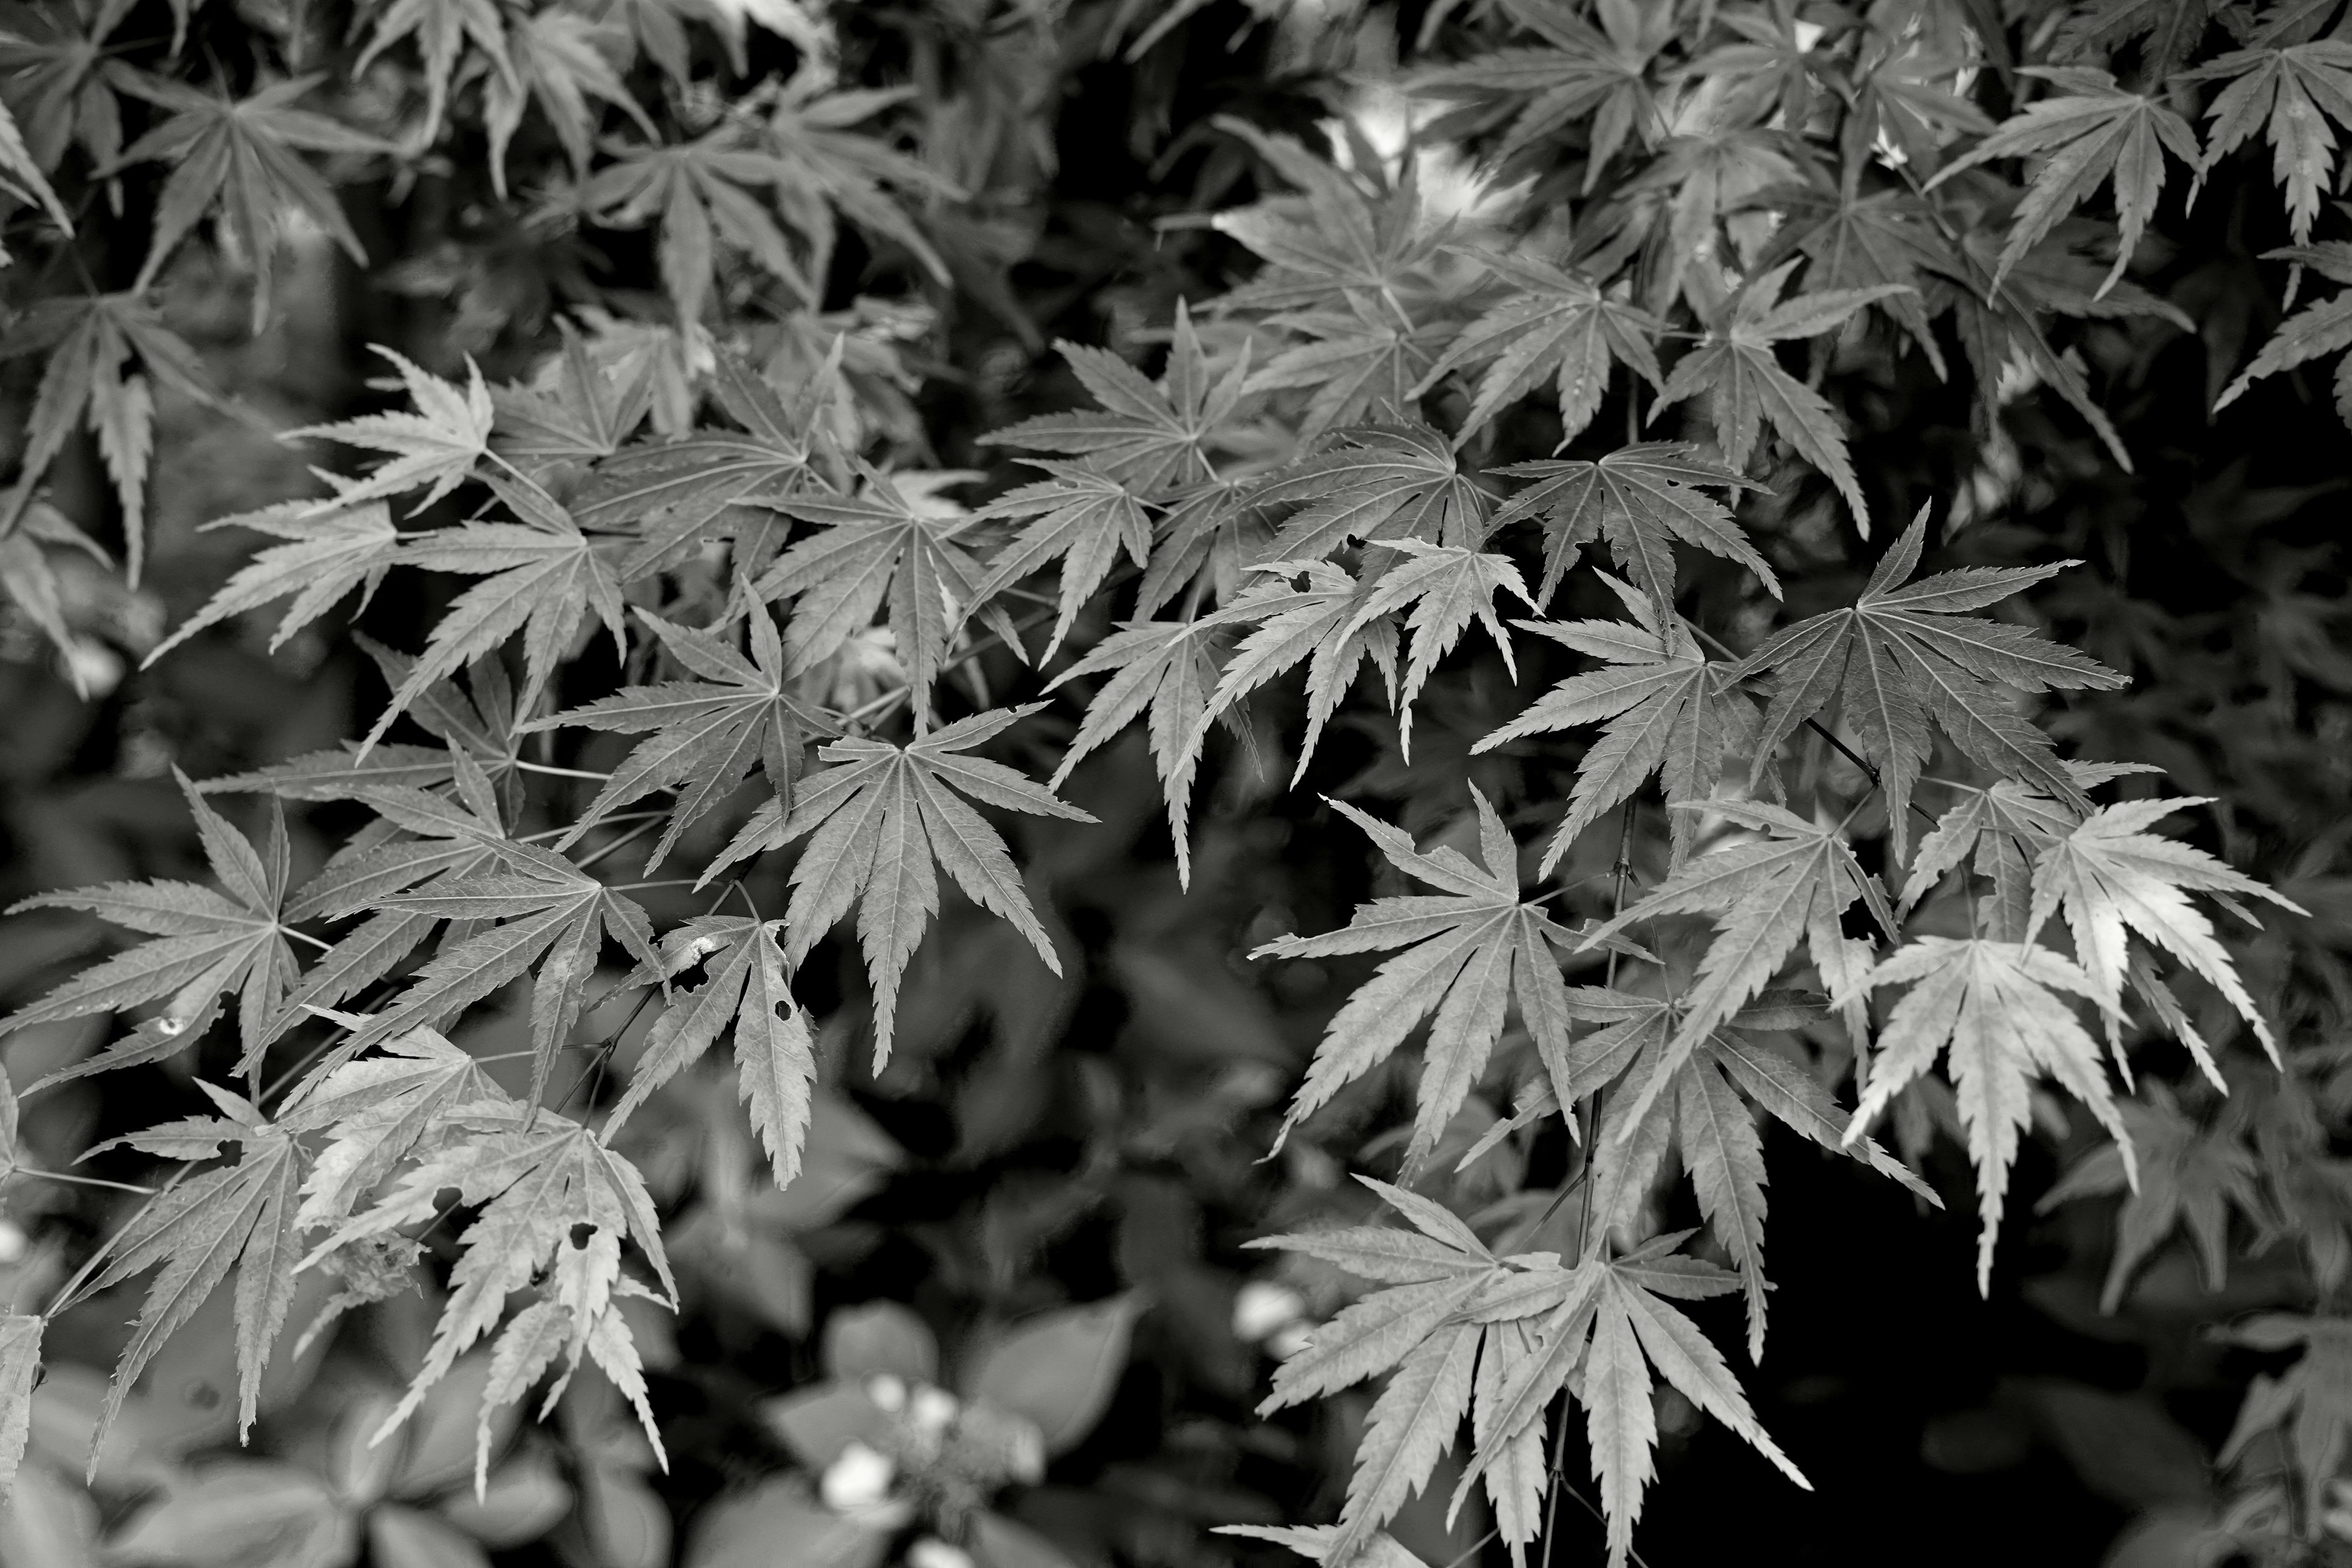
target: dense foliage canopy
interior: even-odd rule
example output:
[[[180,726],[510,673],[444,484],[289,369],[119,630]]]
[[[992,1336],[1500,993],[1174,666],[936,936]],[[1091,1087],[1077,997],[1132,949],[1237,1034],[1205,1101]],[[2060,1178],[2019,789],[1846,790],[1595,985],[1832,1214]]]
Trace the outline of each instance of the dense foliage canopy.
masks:
[[[2336,0],[58,0],[0,6],[1,379],[15,478],[0,499],[0,716],[14,910],[3,925],[0,1564],[567,1562],[581,1568],[1361,1564],[1718,1555],[1760,1530],[1829,1562],[1882,1549],[1854,1490],[1915,1447],[1944,1475],[2067,1474],[2095,1502],[2042,1525],[1955,1521],[1906,1556],[2024,1545],[2142,1564],[2352,1561],[2352,767],[2339,496],[2352,447],[2352,254],[2336,138],[2352,125],[2352,14]]]

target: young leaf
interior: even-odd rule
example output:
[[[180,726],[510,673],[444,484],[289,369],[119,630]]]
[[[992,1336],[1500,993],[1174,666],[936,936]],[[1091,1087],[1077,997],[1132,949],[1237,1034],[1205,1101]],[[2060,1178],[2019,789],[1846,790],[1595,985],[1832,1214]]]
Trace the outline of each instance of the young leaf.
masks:
[[[1151,548],[1151,523],[1142,506],[1124,483],[1081,464],[1027,459],[1048,472],[1050,479],[1020,487],[981,510],[980,518],[1027,518],[1024,529],[990,561],[988,573],[972,591],[973,605],[985,604],[1004,588],[1058,559],[1062,564],[1056,620],[1040,658],[1050,659],[1124,549],[1139,569],[1145,565]]]
[[[1185,743],[1186,757],[1195,757],[1209,728],[1251,692],[1307,660],[1307,726],[1291,784],[1302,778],[1327,722],[1369,658],[1393,683],[1398,637],[1394,622],[1386,618],[1360,619],[1356,613],[1376,587],[1374,582],[1359,582],[1339,566],[1322,561],[1283,561],[1265,563],[1255,569],[1268,576],[1202,622],[1211,626],[1254,625],[1224,666],[1208,701],[1194,720]],[[1291,578],[1305,576],[1305,588],[1292,588]]]
[[[337,502],[293,501],[220,519],[205,527],[237,526],[289,541],[263,550],[229,579],[205,605],[147,654],[142,668],[202,629],[292,595],[292,599],[268,645],[273,654],[299,629],[319,618],[355,587],[361,590],[362,605],[373,595],[395,557],[400,539],[386,505],[381,501]]]
[[[132,1037],[104,1052],[48,1074],[36,1088],[173,1053],[194,1043],[224,994],[239,996],[239,1026],[247,1071],[270,1037],[268,1026],[300,972],[286,940],[285,904],[290,857],[282,814],[273,813],[271,834],[259,851],[204,802],[191,783],[174,773],[197,826],[207,861],[225,893],[174,879],[112,883],[26,899],[13,909],[79,909],[152,939],[80,972],[35,1003],[0,1020],[0,1034],[59,1020],[114,1013],[161,1001],[164,1009],[138,1026]]]
[[[1958,1109],[1978,1173],[1981,1224],[1977,1276],[1980,1292],[1988,1292],[1995,1242],[2019,1136],[2029,1118],[2029,1079],[2046,1074],[2070,1091],[2116,1140],[2127,1182],[2137,1182],[2128,1130],[2116,1110],[2095,1044],[2061,993],[2096,1001],[2095,985],[2073,963],[2044,948],[2022,943],[1924,936],[1901,948],[1870,972],[1869,987],[1908,984],[1914,987],[1896,1003],[1879,1038],[1880,1054],[1844,1136],[1853,1140],[1897,1092],[1948,1050]]]
[[[1345,1085],[1383,1062],[1424,1019],[1431,1021],[1407,1168],[1423,1161],[1479,1080],[1513,1002],[1547,1060],[1565,1059],[1569,1046],[1568,999],[1549,942],[1570,940],[1538,904],[1522,901],[1516,846],[1493,808],[1474,790],[1485,870],[1450,847],[1423,854],[1407,835],[1337,801],[1333,806],[1366,831],[1393,865],[1444,893],[1380,899],[1357,909],[1347,929],[1313,938],[1286,936],[1256,948],[1251,957],[1315,958],[1403,947],[1334,1015],[1283,1124],[1277,1142]]]
[[[1046,685],[1047,691],[1081,676],[1107,674],[1046,787],[1057,792],[1080,761],[1145,713],[1154,764],[1161,783],[1181,884],[1189,888],[1190,857],[1189,816],[1192,786],[1199,758],[1198,737],[1219,675],[1218,648],[1230,629],[1213,619],[1179,622],[1144,621],[1120,623],[1117,630]]]
[[[1546,542],[1544,577],[1538,602],[1546,604],[1585,545],[1604,538],[1620,566],[1661,604],[1673,603],[1675,574],[1672,545],[1675,538],[1748,566],[1777,598],[1780,591],[1777,575],[1752,546],[1726,507],[1703,493],[1701,488],[1755,489],[1737,469],[1700,457],[1696,447],[1685,443],[1643,443],[1622,448],[1595,460],[1542,460],[1514,465],[1496,471],[1538,481],[1512,497],[1495,515],[1494,528],[1540,512]]]
[[[1334,432],[1332,449],[1301,461],[1256,488],[1248,497],[1253,506],[1306,502],[1304,509],[1286,521],[1265,554],[1268,561],[1302,561],[1325,557],[1349,542],[1414,538],[1475,550],[1490,531],[1486,516],[1490,498],[1474,479],[1459,470],[1448,440],[1424,425],[1361,426]]]
[[[1506,556],[1414,539],[1396,539],[1389,547],[1406,555],[1375,579],[1338,636],[1343,643],[1380,619],[1412,605],[1404,628],[1412,636],[1412,647],[1396,702],[1400,714],[1400,744],[1402,756],[1410,763],[1412,705],[1437,661],[1457,643],[1474,618],[1486,626],[1514,681],[1517,675],[1510,642],[1494,611],[1495,594],[1507,591],[1534,608],[1516,565]]]
[[[900,982],[938,903],[937,868],[943,868],[973,902],[1012,923],[1057,976],[1061,965],[1000,835],[957,794],[1004,809],[1087,823],[1097,820],[1006,766],[966,754],[1036,709],[1033,706],[976,714],[900,745],[856,737],[828,743],[818,754],[829,766],[807,778],[788,817],[772,805],[762,807],[704,880],[751,846],[771,847],[811,837],[791,874],[793,895],[785,918],[788,964],[796,968],[815,943],[856,904],[859,935],[874,994],[877,1068],[888,1059]]]
[[[2071,565],[1951,571],[1904,584],[1918,563],[1927,519],[1924,510],[1885,556],[1853,607],[1813,616],[1777,634],[1747,658],[1742,673],[1773,672],[1776,680],[1755,752],[1758,771],[1796,728],[1837,699],[1844,723],[1886,795],[1890,833],[1898,858],[1906,857],[1912,789],[1929,754],[1929,721],[1978,764],[2083,809],[2089,805],[2083,790],[2056,759],[2048,737],[2017,713],[2000,686],[2034,693],[2058,689],[2116,689],[2125,679],[2069,647],[2039,638],[2020,627],[1961,615],[1993,604]]]
[[[2273,150],[2273,179],[2285,191],[2290,228],[2296,246],[2308,245],[2323,194],[2334,187],[2336,173],[2336,142],[2327,121],[2352,128],[2352,42],[2328,37],[2281,47],[2232,50],[2181,75],[2179,79],[2227,82],[2205,110],[2210,124],[2202,157],[2181,153],[2200,177],[2261,129]]]

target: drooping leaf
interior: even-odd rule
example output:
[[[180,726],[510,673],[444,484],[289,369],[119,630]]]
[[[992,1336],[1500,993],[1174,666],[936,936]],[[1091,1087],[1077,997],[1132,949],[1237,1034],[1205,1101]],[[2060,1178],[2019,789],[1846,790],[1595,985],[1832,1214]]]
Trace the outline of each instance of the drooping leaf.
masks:
[[[1460,331],[1413,392],[1418,395],[1456,368],[1486,363],[1471,409],[1454,440],[1464,445],[1504,408],[1550,378],[1555,382],[1563,445],[1589,426],[1606,393],[1612,363],[1637,372],[1654,390],[1664,385],[1653,340],[1663,325],[1630,303],[1613,299],[1585,278],[1534,258],[1482,254],[1478,259],[1511,288],[1506,298]]]
[[[1845,1135],[1852,1140],[1906,1085],[1947,1052],[1958,1108],[1978,1173],[1981,1226],[1976,1274],[1980,1292],[1988,1292],[1993,1253],[2019,1135],[2029,1119],[2029,1080],[2045,1075],[2070,1091],[2116,1140],[2127,1181],[2137,1182],[2128,1130],[2116,1109],[2097,1045],[2083,1027],[2066,998],[2097,999],[2093,984],[2075,964],[2043,947],[2016,942],[1921,936],[1895,952],[1871,972],[1867,985],[1910,984],[1878,1037],[1880,1052]]]
[[[2133,1185],[2121,1144],[2103,1146],[2066,1173],[2036,1206],[2041,1213],[2082,1197],[2127,1193],[2118,1221],[2115,1248],[2100,1298],[2100,1310],[2114,1314],[2136,1269],[2179,1227],[2185,1226],[2199,1259],[2207,1291],[2218,1293],[2225,1287],[2230,1209],[2260,1221],[2259,1162],[2242,1138],[2230,1130],[2200,1127],[2172,1104],[2124,1100],[2117,1109],[2131,1135],[2130,1147],[2137,1180]]]
[[[1151,522],[1137,498],[1125,484],[1085,465],[1030,459],[1052,477],[1013,489],[982,510],[981,517],[1026,519],[1019,533],[991,559],[988,571],[972,591],[973,605],[985,604],[1008,586],[1055,561],[1062,563],[1055,623],[1040,658],[1050,659],[1115,563],[1122,548],[1139,569],[1144,567],[1151,547]]]
[[[1402,755],[1410,762],[1412,706],[1438,660],[1458,642],[1474,619],[1485,626],[1514,680],[1517,673],[1509,638],[1495,612],[1495,595],[1507,592],[1534,608],[1517,567],[1507,556],[1402,537],[1388,547],[1405,555],[1375,579],[1338,635],[1343,644],[1374,622],[1412,606],[1403,626],[1412,642],[1401,685],[1396,693]]]
[[[425,488],[419,510],[440,500],[470,476],[475,464],[488,455],[495,416],[492,400],[478,368],[468,360],[469,383],[465,388],[434,376],[390,348],[375,344],[375,351],[397,367],[415,411],[369,416],[330,425],[302,427],[288,433],[289,438],[325,438],[388,454],[388,458],[362,481],[341,493],[337,503],[347,508]]]
[[[2326,1498],[2326,1487],[2340,1468],[2352,1422],[2352,1321],[2338,1318],[2269,1312],[2254,1316],[2221,1330],[2221,1337],[2253,1350],[2273,1352],[2301,1346],[2303,1355],[2282,1374],[2254,1373],[2235,1423],[2215,1461],[2223,1467],[2237,1462],[2253,1438],[2281,1427],[2308,1500]]]
[[[1181,883],[1189,888],[1191,794],[1199,758],[1197,736],[1219,676],[1219,651],[1230,629],[1215,620],[1127,622],[1046,685],[1048,691],[1080,676],[1107,675],[1046,787],[1057,792],[1079,762],[1140,716],[1145,716],[1153,761],[1161,784]]]
[[[299,631],[325,614],[355,587],[361,591],[362,605],[375,591],[396,555],[400,541],[387,505],[381,501],[339,502],[292,501],[218,520],[205,527],[238,526],[289,542],[264,549],[228,580],[205,605],[150,651],[142,664],[149,665],[200,630],[291,595],[268,646],[273,654]]]
[[[1360,619],[1357,613],[1374,589],[1375,582],[1360,582],[1341,567],[1323,561],[1281,561],[1260,565],[1261,580],[1228,605],[1200,620],[1210,626],[1251,626],[1224,665],[1208,701],[1193,720],[1186,742],[1186,756],[1196,755],[1210,726],[1251,693],[1302,662],[1307,663],[1307,726],[1291,784],[1302,777],[1328,721],[1368,658],[1393,683],[1399,638],[1392,618]],[[1300,576],[1307,580],[1304,588],[1291,585]]]
[[[372,6],[373,31],[352,68],[354,76],[363,75],[372,62],[394,45],[412,38],[422,73],[426,102],[424,120],[415,135],[418,147],[429,146],[436,140],[459,57],[468,42],[500,77],[511,79],[503,19],[495,0],[381,0]]]
[[[1268,561],[1301,561],[1327,556],[1348,542],[1412,538],[1474,550],[1486,540],[1490,498],[1473,478],[1460,470],[1447,438],[1424,425],[1361,426],[1334,432],[1328,451],[1301,460],[1255,488],[1248,499],[1255,506],[1304,503],[1303,509],[1286,521],[1265,554]]]
[[[1547,1060],[1565,1060],[1570,1040],[1565,989],[1549,943],[1570,941],[1538,903],[1523,901],[1515,844],[1493,807],[1474,790],[1484,870],[1450,847],[1421,853],[1407,835],[1339,802],[1333,806],[1366,831],[1395,867],[1444,892],[1381,899],[1357,909],[1348,928],[1318,937],[1286,936],[1256,948],[1252,957],[1313,958],[1401,948],[1334,1016],[1285,1118],[1281,1138],[1347,1084],[1385,1061],[1425,1019],[1430,1027],[1407,1165],[1424,1159],[1482,1075],[1513,1003]]]
[[[2335,188],[2336,174],[2336,140],[2328,121],[2352,129],[2352,42],[2326,37],[2279,47],[2232,50],[2181,75],[2181,79],[2226,82],[2206,109],[2209,126],[2203,155],[2179,154],[2193,164],[2200,177],[2259,131],[2266,135],[2273,153],[2273,178],[2285,193],[2290,228],[2296,246],[2308,245],[2324,194]],[[2168,136],[2166,144],[2180,151]]]
[[[1749,567],[1777,597],[1780,581],[1723,506],[1698,488],[1755,489],[1738,470],[1706,459],[1687,443],[1641,443],[1592,460],[1541,460],[1514,465],[1497,472],[1537,481],[1514,496],[1495,514],[1495,528],[1541,513],[1546,541],[1544,577],[1538,602],[1546,604],[1585,545],[1603,539],[1624,571],[1661,603],[1672,603],[1675,575],[1672,544],[1677,539]]]

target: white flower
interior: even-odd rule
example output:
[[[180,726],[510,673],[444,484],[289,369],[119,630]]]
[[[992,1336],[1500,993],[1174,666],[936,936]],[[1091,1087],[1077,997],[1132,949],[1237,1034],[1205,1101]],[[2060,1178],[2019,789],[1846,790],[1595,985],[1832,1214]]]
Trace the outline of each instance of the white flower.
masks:
[[[869,1508],[884,1500],[896,1473],[895,1460],[860,1441],[852,1440],[821,1477],[819,1490],[824,1502],[838,1513]]]

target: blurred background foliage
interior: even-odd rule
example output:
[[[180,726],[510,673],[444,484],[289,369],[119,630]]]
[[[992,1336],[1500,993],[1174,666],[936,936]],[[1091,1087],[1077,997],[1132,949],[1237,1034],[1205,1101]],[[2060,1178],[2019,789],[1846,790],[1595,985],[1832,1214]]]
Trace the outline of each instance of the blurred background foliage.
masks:
[[[85,1486],[81,1454],[131,1305],[110,1292],[55,1325],[28,1468],[0,1525],[0,1563],[522,1564],[962,1568],[938,1527],[953,1521],[989,1568],[1209,1568],[1262,1553],[1210,1528],[1329,1517],[1368,1394],[1264,1423],[1250,1414],[1273,1358],[1345,1298],[1342,1280],[1242,1247],[1267,1231],[1367,1206],[1342,1174],[1361,1151],[1346,1107],[1265,1158],[1286,1091],[1356,970],[1241,958],[1276,932],[1335,927],[1376,879],[1360,841],[1318,794],[1364,803],[1421,832],[1451,818],[1465,776],[1509,805],[1563,790],[1538,763],[1466,751],[1507,710],[1484,666],[1442,675],[1408,771],[1388,722],[1351,717],[1295,793],[1276,718],[1206,764],[1190,895],[1181,895],[1142,736],[1130,733],[1078,769],[1067,792],[1105,826],[1021,822],[1017,851],[1065,971],[1056,979],[1004,924],[952,906],[916,961],[887,1070],[866,1069],[854,952],[828,943],[803,976],[832,1081],[799,1183],[770,1191],[726,1080],[690,1073],[633,1127],[628,1149],[673,1212],[686,1312],[641,1325],[671,1461],[666,1475],[591,1373],[549,1423],[501,1431],[485,1501],[467,1487],[473,1415],[460,1379],[394,1445],[357,1440],[430,1328],[432,1303],[395,1298],[329,1342],[281,1351],[255,1446],[235,1447],[225,1294],[156,1363]],[[2342,1304],[2352,1182],[2334,1139],[2352,1104],[2340,1028],[2352,992],[2352,651],[2343,554],[2347,437],[2318,383],[2284,374],[2211,417],[2210,396],[2283,316],[2276,270],[2256,258],[2285,238],[2264,167],[2252,156],[2212,170],[2192,219],[2168,201],[2132,281],[2187,310],[2088,309],[2065,327],[2137,467],[2124,471],[2063,408],[2021,397],[1996,422],[1917,356],[1842,351],[1830,374],[1864,487],[1884,518],[1956,497],[1948,554],[1964,564],[2082,558],[2034,597],[2053,632],[2135,679],[2058,717],[2080,754],[2158,762],[2186,793],[2214,796],[2220,854],[2314,910],[2243,950],[2254,989],[2303,1044],[2287,1089],[2249,1071],[2229,1111],[2265,1164],[2221,1182],[2233,1259],[2218,1290],[2179,1238],[2103,1314],[2115,1204],[2013,1205],[1990,1300],[1971,1289],[1969,1204],[1937,1215],[1859,1169],[1770,1133],[1780,1325],[1752,1395],[1820,1489],[1798,1493],[1668,1397],[1663,1489],[1640,1544],[1658,1568],[1745,1552],[1779,1563],[2208,1561],[2231,1494],[2213,1467],[2249,1382],[2289,1358],[2217,1339],[2205,1325],[2269,1305]],[[20,608],[0,606],[0,895],[203,869],[171,769],[208,779],[333,745],[380,709],[387,682],[365,648],[320,625],[270,653],[265,624],[228,621],[143,670],[140,659],[245,562],[250,539],[201,525],[315,487],[281,429],[378,406],[372,342],[440,373],[528,380],[570,319],[604,354],[653,357],[657,426],[687,422],[693,342],[652,329],[661,270],[652,234],[584,228],[560,182],[493,202],[469,144],[337,187],[367,266],[314,229],[292,234],[257,334],[251,279],[191,248],[161,279],[160,317],[195,351],[215,401],[159,384],[145,569],[138,584],[67,547],[47,551],[72,647],[61,655]],[[1176,303],[1229,289],[1255,263],[1205,217],[1277,186],[1224,116],[1319,143],[1332,127],[1394,143],[1400,110],[1376,84],[1449,5],[1328,0],[885,0],[832,8],[840,80],[912,85],[880,133],[964,200],[911,200],[917,240],[852,222],[832,237],[808,310],[738,322],[733,342],[791,385],[842,335],[862,430],[904,467],[1016,476],[979,434],[1084,400],[1051,342],[1072,338],[1155,365]],[[107,1191],[20,1180],[5,1188],[0,1290],[30,1310],[122,1208]],[[48,1094],[22,1133],[42,1165],[193,1103],[184,1061]],[[1810,485],[1762,499],[1795,616],[1843,601],[1869,555]],[[38,912],[0,923],[0,994],[21,1001],[99,949],[93,922]],[[693,50],[736,39],[752,76],[800,61],[793,0],[715,0]],[[77,436],[50,469],[48,503],[97,531],[112,503],[96,444]],[[231,61],[285,0],[214,0],[187,17],[188,48]],[[4,1061],[20,1085],[103,1044],[101,1019],[16,1033]],[[1544,1145],[1477,1166],[1456,1206],[1514,1204],[1564,1155]],[[2057,1119],[2021,1157],[2017,1191],[2038,1198],[2095,1139]],[[1436,1485],[1394,1532],[1431,1564],[1471,1544],[1476,1521],[1445,1530]],[[409,574],[368,607],[370,633],[414,647],[430,618]],[[0,442],[20,441],[45,364],[37,352],[0,366]],[[604,20],[641,30],[635,72],[658,76],[666,0],[614,0]],[[1969,1188],[1962,1151],[1916,1127],[1906,1150],[1948,1194]],[[520,997],[455,1033],[487,1058],[526,1037]],[[119,26],[134,59],[161,55],[178,19],[145,0]],[[298,876],[350,825],[325,806],[292,820]],[[1599,1561],[1600,1525],[1570,1509],[1551,1561]],[[72,18],[58,0],[0,15],[20,40]],[[660,926],[701,911],[681,889],[641,895]],[[592,649],[567,698],[609,689],[614,670]],[[746,884],[758,908],[785,900],[774,870]],[[2191,1084],[2177,1110],[2204,1126],[2217,1112]],[[0,84],[26,118],[21,58]]]

